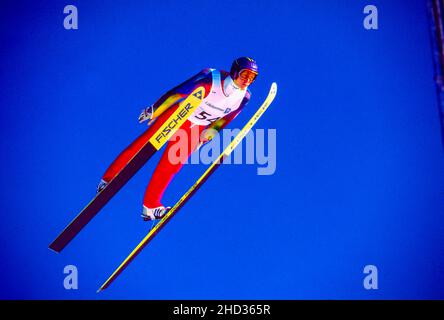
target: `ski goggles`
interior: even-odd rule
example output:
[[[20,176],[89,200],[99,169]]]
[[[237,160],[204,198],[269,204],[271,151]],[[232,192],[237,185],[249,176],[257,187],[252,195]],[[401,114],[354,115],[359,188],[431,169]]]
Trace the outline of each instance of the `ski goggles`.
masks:
[[[239,72],[239,78],[244,81],[250,83],[252,83],[256,78],[258,74],[258,73],[248,69],[244,69]]]

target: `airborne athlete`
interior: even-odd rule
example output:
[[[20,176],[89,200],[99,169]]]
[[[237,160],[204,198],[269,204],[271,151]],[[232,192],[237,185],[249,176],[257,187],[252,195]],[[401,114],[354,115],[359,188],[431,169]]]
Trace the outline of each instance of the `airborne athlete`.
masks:
[[[191,154],[201,144],[212,140],[209,128],[219,131],[231,122],[242,110],[249,101],[251,93],[248,89],[258,75],[258,65],[253,59],[246,57],[240,57],[233,62],[230,73],[213,69],[205,69],[165,94],[153,105],[143,110],[139,117],[140,124],[148,120],[149,128],[125,149],[114,161],[106,171],[97,189],[98,193],[104,189],[108,184],[126,165],[173,113],[184,99],[197,88],[201,86],[205,87],[205,95],[203,100],[180,128],[181,129],[172,136],[152,176],[144,195],[142,216],[144,220],[151,220],[160,219],[165,215],[169,208],[164,206],[161,201],[165,190]],[[187,150],[186,154],[177,155],[171,150]],[[179,159],[171,159],[175,156]],[[197,136],[201,138],[192,139]]]
[[[270,88],[270,90],[265,100],[250,119],[219,156],[184,194],[164,216],[156,225],[154,225],[148,233],[107,279],[99,289],[98,292],[102,291],[109,287],[117,278],[140,253],[153,239],[163,227],[167,224],[186,202],[203,184],[208,178],[231,153],[242,140],[250,131],[275,99],[277,91],[277,85],[274,81]],[[189,105],[196,107],[202,102],[204,87],[199,87],[194,94],[198,101],[197,102]],[[165,127],[162,127],[162,132]]]

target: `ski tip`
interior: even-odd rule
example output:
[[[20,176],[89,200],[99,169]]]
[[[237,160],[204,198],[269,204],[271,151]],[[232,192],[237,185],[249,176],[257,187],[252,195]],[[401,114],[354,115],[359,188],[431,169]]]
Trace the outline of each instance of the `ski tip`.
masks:
[[[275,92],[277,91],[277,83],[275,82],[273,82],[271,86],[271,90]]]
[[[98,293],[99,293],[103,291],[103,288],[102,287],[100,288],[95,292]]]

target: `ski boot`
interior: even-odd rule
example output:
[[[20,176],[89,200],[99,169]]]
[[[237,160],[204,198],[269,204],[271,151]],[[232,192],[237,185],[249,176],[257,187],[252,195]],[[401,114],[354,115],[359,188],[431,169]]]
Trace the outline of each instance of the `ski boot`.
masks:
[[[106,182],[106,181],[102,179],[99,184],[98,184],[96,193],[98,193],[102,191],[108,184],[108,182]]]
[[[149,208],[145,206],[143,206],[143,212],[141,216],[142,217],[144,221],[149,221],[156,220],[164,218],[163,217],[168,211],[172,207],[167,207],[161,206],[154,208]]]

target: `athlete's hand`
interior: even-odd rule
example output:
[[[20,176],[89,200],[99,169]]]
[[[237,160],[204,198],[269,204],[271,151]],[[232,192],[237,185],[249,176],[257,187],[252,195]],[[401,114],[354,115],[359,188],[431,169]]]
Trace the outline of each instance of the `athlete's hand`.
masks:
[[[201,139],[202,144],[209,142],[218,134],[218,131],[214,129],[210,128],[202,131],[201,135]]]
[[[139,116],[138,121],[139,119],[139,123],[142,123],[146,121],[150,120],[147,125],[149,125],[154,121],[153,116],[153,107],[151,106],[144,108]]]

